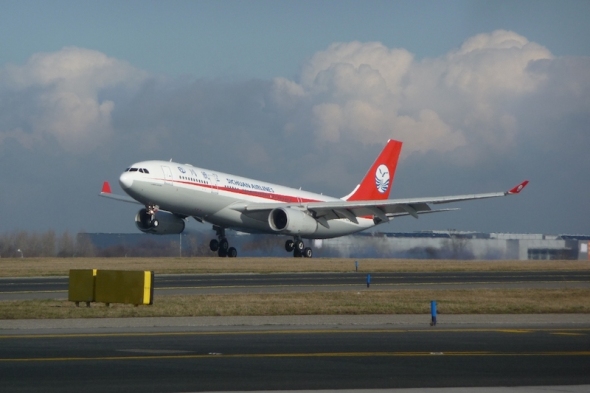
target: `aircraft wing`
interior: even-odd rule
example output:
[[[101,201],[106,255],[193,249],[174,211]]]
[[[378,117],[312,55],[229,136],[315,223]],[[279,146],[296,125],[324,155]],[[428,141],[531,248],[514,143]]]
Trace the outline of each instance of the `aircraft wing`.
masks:
[[[114,199],[120,201],[138,204],[142,204],[129,196],[114,194],[111,192],[111,188],[109,182],[105,181],[103,184],[102,189],[99,195],[107,198]]]
[[[386,222],[396,216],[410,215],[416,218],[421,214],[457,210],[455,209],[443,209],[433,210],[430,205],[481,199],[500,197],[517,194],[527,185],[529,181],[525,181],[507,191],[503,192],[434,197],[360,201],[333,201],[296,204],[263,203],[259,204],[239,204],[232,207],[236,210],[243,211],[245,214],[271,210],[278,207],[291,207],[299,209],[304,209],[312,213],[313,217],[317,219],[320,224],[325,225],[328,220],[347,218],[353,222],[358,223],[357,217],[375,216]]]

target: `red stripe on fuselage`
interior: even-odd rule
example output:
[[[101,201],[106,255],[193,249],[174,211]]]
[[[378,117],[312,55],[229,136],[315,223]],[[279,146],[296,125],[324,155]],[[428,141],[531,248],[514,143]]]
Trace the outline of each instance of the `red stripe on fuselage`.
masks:
[[[171,180],[174,182],[186,185],[211,189],[212,190],[216,189],[217,190],[242,195],[246,195],[266,199],[273,202],[296,203],[320,202],[320,200],[304,198],[295,196],[264,192],[247,190],[222,186],[214,186],[210,184],[206,184],[182,180]],[[172,182],[168,179],[161,179],[170,182]]]

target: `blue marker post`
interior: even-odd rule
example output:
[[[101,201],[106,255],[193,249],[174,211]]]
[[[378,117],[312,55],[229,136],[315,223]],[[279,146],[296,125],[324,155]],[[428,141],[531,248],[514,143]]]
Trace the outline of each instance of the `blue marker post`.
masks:
[[[371,279],[371,275],[369,273],[367,276],[367,288],[371,287],[370,286]]]
[[[356,262],[355,260],[355,271],[358,272],[358,265],[359,265],[357,260]]]
[[[436,326],[437,320],[436,322],[437,316],[437,306],[436,301],[431,301],[431,321],[430,325],[432,326]]]

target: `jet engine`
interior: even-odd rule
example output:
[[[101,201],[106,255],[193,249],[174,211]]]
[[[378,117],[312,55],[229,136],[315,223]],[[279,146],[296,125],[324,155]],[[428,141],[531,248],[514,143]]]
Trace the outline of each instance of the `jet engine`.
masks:
[[[158,211],[153,215],[151,214],[144,208],[137,213],[135,220],[136,225],[139,230],[145,233],[157,234],[161,235],[166,234],[180,234],[185,228],[185,221],[180,217],[171,213],[163,211]]]
[[[275,231],[293,235],[311,235],[316,232],[318,224],[314,218],[302,211],[288,207],[284,208],[276,208],[271,211],[269,215],[268,222],[271,229]]]

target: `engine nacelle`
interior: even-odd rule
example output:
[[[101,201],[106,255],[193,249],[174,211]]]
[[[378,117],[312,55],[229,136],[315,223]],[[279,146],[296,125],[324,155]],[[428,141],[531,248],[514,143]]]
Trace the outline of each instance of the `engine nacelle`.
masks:
[[[318,224],[314,218],[302,211],[288,207],[282,208],[283,207],[274,209],[270,212],[268,220],[270,228],[275,231],[295,235],[311,235],[316,232]]]
[[[147,209],[143,208],[136,214],[135,221],[136,225],[139,230],[145,233],[157,234],[161,235],[168,234],[179,234],[183,232],[185,228],[185,221],[177,215],[167,212],[161,211],[157,211],[154,216],[148,213]]]

